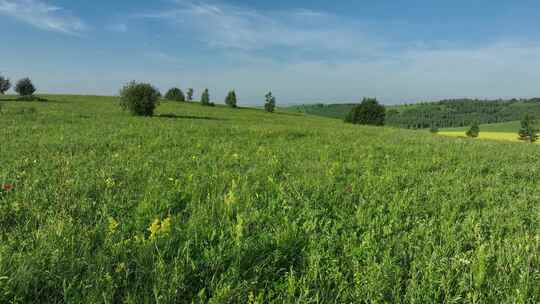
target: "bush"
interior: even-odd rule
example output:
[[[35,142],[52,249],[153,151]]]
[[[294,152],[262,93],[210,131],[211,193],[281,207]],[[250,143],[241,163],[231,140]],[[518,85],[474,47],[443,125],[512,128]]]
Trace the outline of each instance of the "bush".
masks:
[[[11,87],[11,83],[9,79],[2,76],[0,76],[0,95],[4,95]]]
[[[173,101],[185,102],[185,96],[181,89],[177,88],[171,88],[165,95],[165,99]]]
[[[123,109],[128,111],[134,115],[141,116],[152,116],[156,107],[159,103],[159,91],[151,85],[146,83],[139,83],[132,81],[123,87],[120,91],[120,104]]]
[[[351,123],[355,124],[370,125],[380,126],[384,125],[385,120],[386,116],[386,110],[384,106],[379,104],[377,100],[373,98],[364,98],[360,104],[355,106],[348,115],[345,121]]]
[[[271,113],[275,111],[276,104],[276,100],[274,96],[273,97],[272,92],[269,92],[269,93],[265,95],[265,103],[264,107],[267,112]]]
[[[466,133],[466,136],[472,138],[476,138],[479,136],[480,130],[478,122],[474,122]]]
[[[440,131],[439,130],[437,126],[433,124],[430,129],[430,133],[435,134],[436,134]]]
[[[32,96],[36,90],[36,89],[33,84],[29,78],[24,78],[20,80],[16,83],[15,90],[20,96]]]
[[[521,127],[518,133],[519,137],[519,140],[526,141],[532,143],[536,142],[539,138],[538,133],[537,123],[533,116],[529,114],[525,116],[521,122]]]
[[[233,90],[229,92],[225,100],[225,104],[229,106],[229,107],[236,108],[237,106],[237,98],[234,90]]]

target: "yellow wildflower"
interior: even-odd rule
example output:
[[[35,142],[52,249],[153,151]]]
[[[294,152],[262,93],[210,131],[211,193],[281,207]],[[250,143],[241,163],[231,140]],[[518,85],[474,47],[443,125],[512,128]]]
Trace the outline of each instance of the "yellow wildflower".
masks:
[[[148,230],[151,234],[150,235],[150,239],[154,239],[156,234],[159,232],[160,226],[160,219],[155,219],[151,225],[149,226]]]
[[[108,228],[110,233],[114,233],[119,225],[119,224],[114,218],[110,217],[109,218],[109,223]]]

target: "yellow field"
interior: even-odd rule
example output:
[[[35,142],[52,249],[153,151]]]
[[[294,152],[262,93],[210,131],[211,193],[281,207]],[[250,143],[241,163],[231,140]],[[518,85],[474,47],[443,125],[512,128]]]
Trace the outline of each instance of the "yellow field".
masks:
[[[518,134],[517,133],[509,132],[480,132],[479,139],[502,140],[506,141],[521,142],[518,138]],[[461,137],[466,137],[465,132],[455,131],[445,131],[437,133],[444,136]]]

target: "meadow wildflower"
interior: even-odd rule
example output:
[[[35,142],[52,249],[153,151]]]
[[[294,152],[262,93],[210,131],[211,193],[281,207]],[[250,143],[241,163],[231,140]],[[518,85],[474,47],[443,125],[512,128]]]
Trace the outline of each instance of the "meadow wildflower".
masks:
[[[110,217],[109,220],[108,228],[110,233],[114,233],[118,227],[119,225],[119,224],[114,218]]]
[[[2,185],[2,190],[7,191],[5,192],[11,191],[15,188],[13,184],[6,184]]]

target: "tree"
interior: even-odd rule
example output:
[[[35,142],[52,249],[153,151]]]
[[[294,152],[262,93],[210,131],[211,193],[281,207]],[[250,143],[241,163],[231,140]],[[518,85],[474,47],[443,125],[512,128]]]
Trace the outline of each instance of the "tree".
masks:
[[[207,89],[205,89],[202,94],[201,99],[201,104],[204,106],[211,106],[210,99],[209,90]]]
[[[0,76],[0,95],[4,95],[11,87],[11,84],[9,79],[2,76]]]
[[[165,95],[165,99],[173,101],[185,102],[185,96],[181,89],[177,88],[171,88]]]
[[[225,104],[229,106],[229,107],[236,108],[237,106],[237,98],[234,90],[231,91],[230,90],[225,100]]]
[[[32,96],[36,90],[36,89],[29,78],[24,78],[20,80],[16,83],[15,90],[20,96]]]
[[[538,132],[537,123],[533,116],[529,114],[528,114],[522,119],[521,123],[521,127],[518,133],[519,135],[519,140],[526,141],[532,143],[536,142],[537,141],[539,137],[537,133]]]
[[[152,116],[156,107],[159,103],[159,91],[151,85],[146,83],[139,83],[132,81],[123,87],[120,91],[120,106],[125,110],[127,110],[134,115],[141,116]]]
[[[194,92],[193,88],[189,88],[187,91],[187,101],[189,102],[193,101],[193,98]]]
[[[276,103],[276,99],[272,94],[272,92],[270,92],[265,95],[265,103],[264,107],[266,111],[272,113],[275,111]]]
[[[384,106],[379,104],[375,98],[364,98],[361,103],[352,108],[351,112],[350,112],[345,121],[351,123],[355,124],[370,125],[380,126],[384,125],[386,114],[386,110]]]
[[[467,137],[473,138],[477,138],[479,136],[480,130],[478,123],[479,122],[473,122],[471,126],[467,132],[466,133]]]

